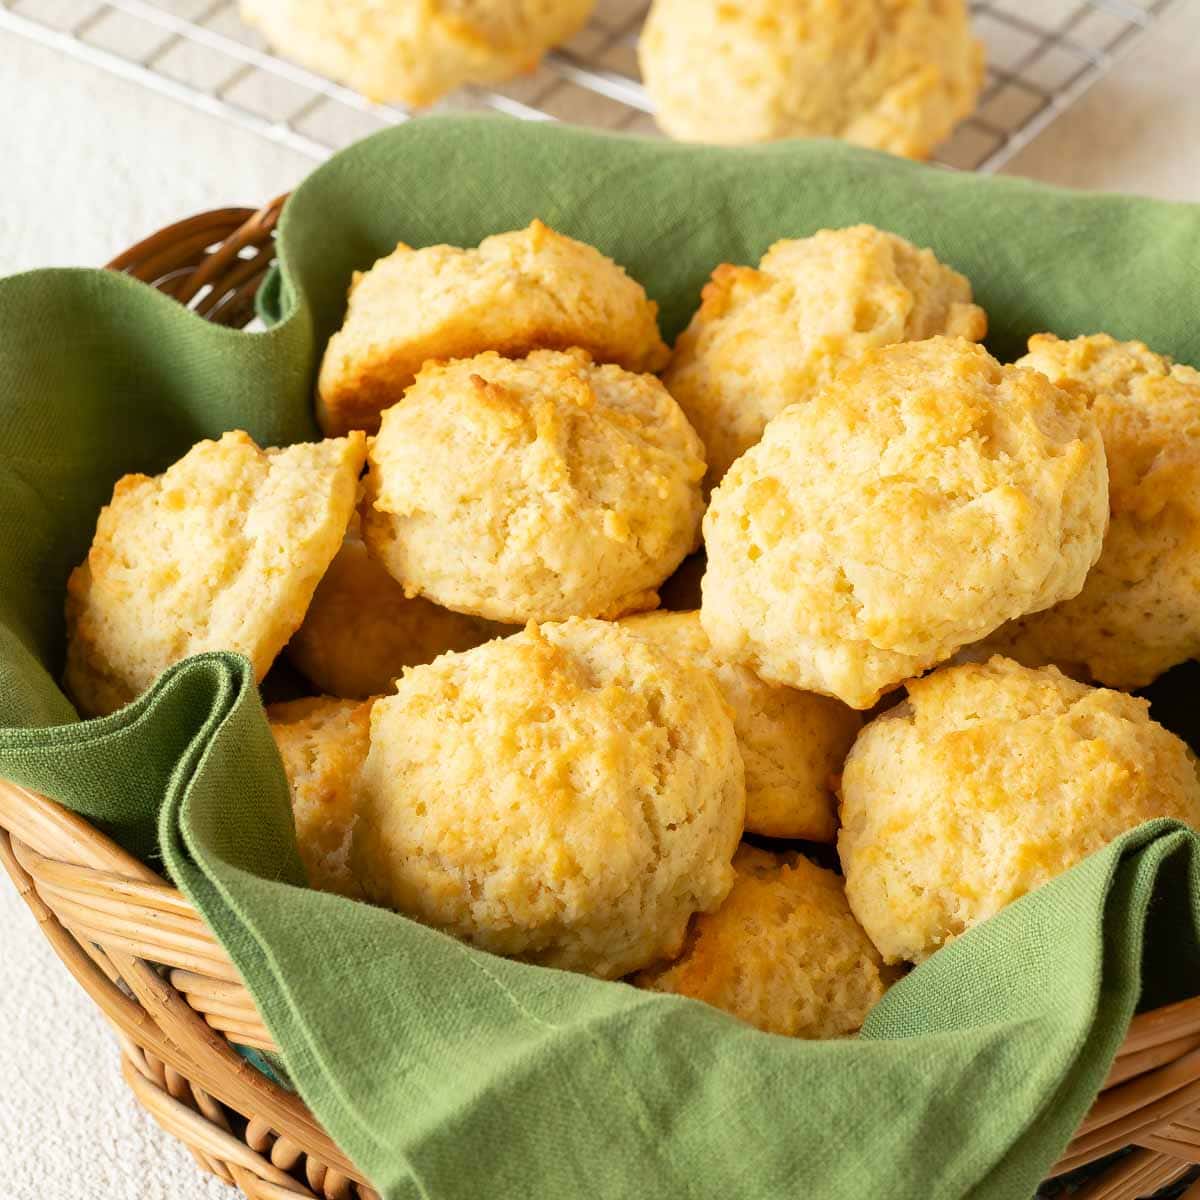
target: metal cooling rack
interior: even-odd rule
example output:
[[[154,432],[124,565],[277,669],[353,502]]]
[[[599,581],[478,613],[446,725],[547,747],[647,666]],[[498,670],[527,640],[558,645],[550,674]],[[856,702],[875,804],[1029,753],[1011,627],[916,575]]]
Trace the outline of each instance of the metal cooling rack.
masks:
[[[235,0],[0,0],[0,28],[21,34],[280,142],[318,159],[381,127],[410,119],[412,113],[398,106],[372,104],[352,91],[271,53],[258,35],[239,22]],[[996,171],[1082,95],[1174,0],[972,0],[975,25],[988,50],[988,77],[978,110],[937,153],[936,161],[961,169]],[[563,120],[605,128],[654,133],[653,110],[638,80],[635,45],[648,0],[600,0],[589,26],[534,71],[496,89],[465,88],[435,106],[439,109],[497,110],[531,120]]]

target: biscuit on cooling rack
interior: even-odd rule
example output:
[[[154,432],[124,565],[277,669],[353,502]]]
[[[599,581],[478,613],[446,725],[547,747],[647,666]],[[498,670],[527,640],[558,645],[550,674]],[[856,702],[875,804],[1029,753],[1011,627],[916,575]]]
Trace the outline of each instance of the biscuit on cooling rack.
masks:
[[[596,0],[477,0],[433,3],[423,0],[263,0],[240,0],[241,13],[278,51],[312,69],[337,79],[377,102],[395,102],[420,108],[462,85],[498,83],[535,67],[546,50],[571,38],[586,22]]]
[[[973,37],[965,0],[849,0],[831,5],[820,0],[753,0],[735,5],[718,0],[654,0],[639,43],[639,57],[646,88],[655,103],[658,123],[669,135],[684,140],[724,143],[757,142],[794,137],[832,137],[914,158],[924,158],[974,109],[984,77],[983,46]]]

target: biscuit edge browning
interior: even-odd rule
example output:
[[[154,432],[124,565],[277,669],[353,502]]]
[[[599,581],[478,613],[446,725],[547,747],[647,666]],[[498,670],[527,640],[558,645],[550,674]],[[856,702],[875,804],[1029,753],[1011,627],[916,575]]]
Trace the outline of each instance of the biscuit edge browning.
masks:
[[[841,829],[838,844],[850,905],[887,962],[920,962],[957,936],[1058,875],[1145,820],[1168,816],[1200,829],[1200,782],[1196,758],[1184,742],[1149,716],[1149,702],[1111,689],[1094,688],[1070,679],[1052,667],[1028,668],[996,655],[987,662],[944,667],[907,685],[909,697],[865,726],[851,752],[841,779]]]
[[[576,619],[530,626],[519,634],[406,671],[394,695],[378,702],[372,714],[371,749],[362,773],[352,859],[367,896],[494,953],[613,979],[679,951],[691,913],[716,908],[733,884],[731,863],[744,820],[744,781],[732,724],[715,685],[703,672],[682,666],[612,622]]]
[[[1056,384],[1081,396],[1097,418],[1110,462],[1110,524],[1102,552],[1079,594],[1043,612],[1012,622],[984,641],[979,650],[1005,654],[1031,666],[1052,664],[1108,687],[1131,689],[1147,686],[1167,669],[1200,655],[1200,605],[1195,602],[1200,579],[1200,371],[1156,353],[1140,341],[1119,341],[1104,333],[1067,340],[1041,333],[1029,339],[1029,353],[1017,363],[1044,373]]]
[[[470,359],[426,366],[403,404],[390,408],[370,449],[362,531],[369,550],[407,590],[450,609],[510,625],[580,616],[612,618],[658,605],[657,588],[699,543],[703,447],[677,404],[657,378],[593,363],[585,350],[535,351],[523,360],[509,360],[491,351]]]
[[[147,689],[163,670],[190,655],[211,650],[231,650],[248,656],[259,681],[299,625],[316,586],[341,541],[350,518],[366,449],[364,435],[263,450],[242,430],[196,444],[159,476],[129,475],[116,482],[110,502],[101,511],[89,553],[68,579],[66,687],[82,713],[99,716],[115,710]]]
[[[517,360],[536,350],[586,349],[598,363],[612,363],[637,374],[659,371],[670,357],[658,327],[658,306],[626,269],[589,243],[564,235],[535,219],[527,228],[490,235],[476,247],[463,248],[442,244],[415,249],[403,243],[352,279],[345,319],[326,347],[318,374],[317,409],[319,423],[329,435],[355,428],[376,432],[383,411],[398,402],[427,363],[474,357],[489,350]]]
[[[982,347],[957,339],[936,338],[875,349],[851,365],[812,401],[788,408],[768,425],[762,441],[739,459],[713,494],[703,525],[709,564],[702,584],[701,621],[721,656],[746,664],[767,680],[838,697],[855,708],[868,709],[888,690],[944,660],[1010,619],[1076,594],[1099,554],[1107,518],[1107,466],[1098,428],[1083,404],[1035,372],[997,363]]]

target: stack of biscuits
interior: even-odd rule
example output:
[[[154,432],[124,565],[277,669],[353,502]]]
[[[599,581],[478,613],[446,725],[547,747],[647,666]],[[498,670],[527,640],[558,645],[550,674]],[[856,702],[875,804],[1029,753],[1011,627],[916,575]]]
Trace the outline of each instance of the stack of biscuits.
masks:
[[[352,281],[344,323],[326,347],[317,385],[322,442],[264,449],[239,430],[197,445],[161,475],[122,478],[68,587],[66,686],[83,714],[104,715],[135,699],[171,664],[205,649],[245,654],[260,682],[283,656],[312,693],[267,710],[290,785],[298,845],[314,887],[395,910],[487,952],[705,1001],[770,1033],[815,1038],[850,1035],[903,971],[1142,821],[1167,816],[1200,828],[1197,759],[1130,691],[1200,652],[1200,374],[1131,341],[1039,334],[1017,364],[1000,364],[981,345],[987,322],[965,277],[899,236],[863,225],[776,243],[757,266],[717,264],[690,324],[669,350],[643,287],[600,251],[537,223],[470,248],[401,246]]]

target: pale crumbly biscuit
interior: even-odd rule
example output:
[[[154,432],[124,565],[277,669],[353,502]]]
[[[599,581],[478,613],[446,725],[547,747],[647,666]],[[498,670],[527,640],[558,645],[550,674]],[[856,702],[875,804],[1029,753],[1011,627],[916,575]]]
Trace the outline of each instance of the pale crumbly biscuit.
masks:
[[[1036,369],[1089,403],[1105,442],[1110,472],[1110,524],[1101,555],[1078,595],[1050,609],[1003,627],[984,646],[1033,666],[1053,663],[1068,673],[1120,688],[1142,688],[1175,664],[1200,656],[1200,372],[1152,352],[1142,342],[1119,342],[1104,334],[1063,341],[1049,334],[1031,338],[1028,355],[1017,364]]]
[[[294,665],[321,691],[332,696],[361,699],[388,692],[405,667],[428,663],[445,651],[463,651],[515,629],[449,610],[419,597],[407,597],[402,586],[369,553],[360,536],[349,533],[316,590],[301,627],[288,644],[288,655]]]
[[[338,549],[352,512],[366,449],[364,435],[263,451],[242,431],[197,444],[161,476],[128,475],[117,482],[110,504],[102,510],[88,558],[69,577],[67,596],[67,688],[82,711],[95,716],[113,711],[147,688],[164,669],[190,655],[211,650],[237,651],[249,657],[259,681],[300,623],[319,580]]]
[[[940,334],[980,341],[987,331],[986,314],[972,302],[972,287],[965,277],[941,263],[929,249],[919,249],[904,239],[866,224],[843,229],[823,230],[805,239],[777,241],[756,268],[720,265],[704,289],[701,306],[678,341],[663,380],[705,443],[709,485],[716,485],[737,457],[759,440],[768,421],[789,405],[810,399],[847,365],[869,349],[904,341],[918,341]]]
[[[368,753],[371,703],[319,697],[274,704],[267,709],[270,729],[280,753],[291,792],[292,810],[300,854],[313,888],[356,898],[362,894],[350,871],[349,854],[353,826],[356,778]]]
[[[630,981],[643,988],[687,996],[716,1006],[767,1032],[808,1039],[835,1038],[855,1033],[896,977],[895,970],[888,968],[850,910],[841,878],[796,854],[778,855],[744,845],[733,860],[736,878],[729,896],[716,912],[695,917],[683,953],[676,961],[639,973]]]
[[[616,624],[590,619],[541,626],[405,672],[394,696],[378,701],[372,713],[371,749],[362,773],[351,862],[369,898],[502,955],[612,979],[679,952],[692,913],[713,910],[728,894],[744,815],[743,773],[733,728],[715,683],[705,672],[684,666]]]
[[[965,341],[939,338],[870,351],[813,400],[789,408],[768,425],[763,440],[736,462],[714,493],[704,524],[708,564],[700,617],[716,651],[769,680],[838,697],[854,707],[867,709],[885,692],[1016,617],[1051,605],[1078,592],[1100,549],[1107,520],[1107,471],[1099,430],[1083,401],[1057,388],[1038,372],[999,364],[981,347]]]
[[[862,723],[858,713],[834,699],[764,682],[748,668],[721,660],[714,652],[695,612],[663,612],[632,616],[621,623],[633,633],[654,643],[681,662],[711,671],[730,709],[745,769],[747,830],[760,835],[832,842],[837,828],[832,784]]]
[[[535,67],[547,49],[570,39],[586,23],[595,0],[387,0],[239,0],[242,18],[257,29],[278,51],[312,69],[340,81],[376,101],[424,107],[463,84],[495,84]]]
[[[657,306],[621,267],[589,245],[558,234],[537,220],[526,229],[488,237],[475,250],[439,245],[416,249],[403,245],[353,280],[344,326],[331,338],[321,363],[318,385],[318,417],[325,431],[334,435],[353,428],[375,431],[383,411],[399,401],[427,361],[471,357],[490,350],[515,358],[537,349],[585,348],[599,362],[611,362],[636,372],[661,370],[669,356],[657,326]]]
[[[524,360],[509,360],[492,353],[425,368],[403,402],[389,410],[372,445],[363,522],[367,547],[408,590],[446,607],[506,623],[584,616],[611,616],[655,606],[655,589],[698,543],[703,463],[701,442],[658,378],[593,364],[584,351],[537,351]]]
[[[661,128],[676,139],[722,143],[746,143],[798,137],[831,137],[913,158],[925,158],[975,106],[983,80],[983,45],[973,37],[965,0],[839,0],[754,0],[736,5],[716,0],[654,0],[638,46],[641,71]]]
[[[1051,668],[1030,669],[998,656],[986,663],[947,667],[908,684],[909,698],[871,723],[861,732],[843,771],[839,849],[851,908],[887,961],[922,961],[945,943],[1147,819],[1169,816],[1200,828],[1200,784],[1195,757],[1181,740],[1149,718],[1149,703],[1116,691],[1089,688]]]

